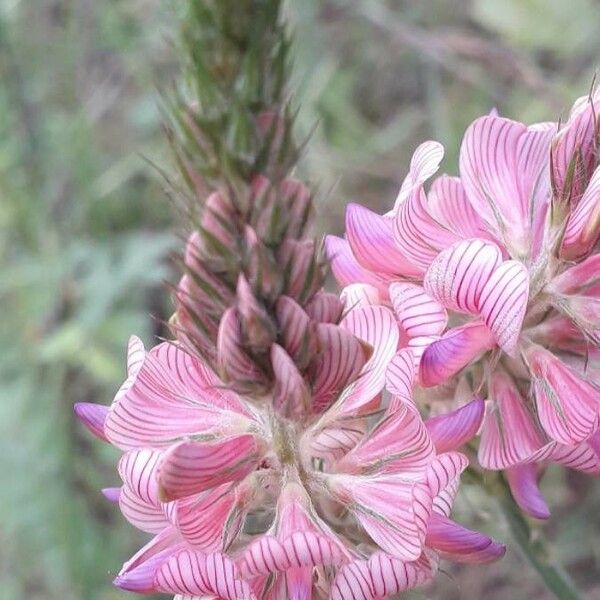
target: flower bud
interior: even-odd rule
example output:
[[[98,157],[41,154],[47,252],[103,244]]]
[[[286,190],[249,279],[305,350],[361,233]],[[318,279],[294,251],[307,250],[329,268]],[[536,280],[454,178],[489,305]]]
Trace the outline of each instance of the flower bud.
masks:
[[[257,299],[244,275],[240,274],[238,279],[237,290],[237,306],[244,338],[251,350],[260,352],[266,351],[276,338],[276,329],[275,325],[265,309]]]

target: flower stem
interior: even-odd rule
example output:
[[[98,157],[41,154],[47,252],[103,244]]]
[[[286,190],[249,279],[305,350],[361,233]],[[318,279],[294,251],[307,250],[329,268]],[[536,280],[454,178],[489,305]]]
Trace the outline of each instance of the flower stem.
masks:
[[[514,501],[506,482],[502,481],[502,493],[499,498],[499,503],[508,525],[513,539],[522,553],[536,571],[546,587],[558,600],[583,600],[583,596],[576,588],[573,581],[564,570],[553,562],[544,539],[537,536],[534,540],[529,524]]]

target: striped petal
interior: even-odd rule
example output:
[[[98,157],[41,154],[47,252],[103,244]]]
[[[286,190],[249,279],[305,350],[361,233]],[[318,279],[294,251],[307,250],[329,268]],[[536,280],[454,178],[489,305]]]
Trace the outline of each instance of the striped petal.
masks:
[[[537,519],[548,519],[550,516],[550,512],[538,486],[538,472],[536,464],[524,464],[508,468],[504,472],[514,500],[525,513]]]
[[[392,275],[396,274],[415,275],[419,273],[401,252],[396,245],[393,232],[393,218],[381,216],[358,204],[349,204],[346,210],[346,236],[354,256],[360,265],[368,270]]]
[[[118,465],[118,471],[121,478],[125,485],[140,499],[149,505],[158,506],[160,501],[157,477],[157,473],[158,465],[162,455],[161,451],[148,449],[130,450],[122,455]]]
[[[413,387],[415,383],[418,367],[417,361],[413,351],[409,348],[402,348],[393,358],[388,366],[386,373],[386,388],[395,398],[399,398],[401,402],[405,402],[412,403],[412,397]],[[393,402],[393,398],[390,404],[390,408]]]
[[[142,366],[146,356],[146,352],[142,342],[137,336],[130,336],[128,342],[126,363],[127,365],[127,379],[123,383],[115,396],[113,402],[117,402],[131,387],[134,383],[138,373]]]
[[[313,408],[318,413],[328,407],[346,385],[357,377],[367,362],[369,350],[350,332],[343,328],[332,324],[318,324],[316,330],[321,352],[313,361],[311,365],[311,380],[313,388]]]
[[[395,473],[400,474],[407,479],[420,479],[426,471],[434,456],[434,447],[421,418],[415,411],[404,407],[386,417],[369,433],[367,437],[345,455],[336,465],[336,471],[357,474],[384,473]]]
[[[529,458],[544,446],[544,439],[518,390],[513,381],[506,373],[496,372],[491,380],[490,393],[490,398],[483,424],[478,454],[479,463],[486,469],[501,470],[517,464]]]
[[[298,364],[301,369],[305,367],[317,350],[317,341],[313,325],[309,316],[300,305],[296,303],[293,299],[286,296],[280,296],[276,303],[276,313],[279,326],[279,339],[281,344],[288,354],[293,358],[295,363]]]
[[[424,554],[416,561],[406,562],[395,558],[382,552],[376,552],[367,560],[357,560],[342,567],[338,572],[331,590],[331,600],[371,600],[387,598],[391,595],[425,584],[433,578],[436,567]]]
[[[377,305],[382,303],[382,295],[378,289],[372,285],[356,283],[347,286],[341,291],[340,296],[346,310],[351,310],[359,307],[371,305]]]
[[[478,314],[480,300],[483,289],[495,270],[499,267],[502,261],[502,256],[498,247],[493,243],[480,239],[471,239],[461,241],[451,246],[439,254],[431,264],[424,278],[424,287],[426,292],[446,307],[458,311],[473,314]]]
[[[273,392],[273,403],[278,412],[288,417],[299,418],[307,414],[311,399],[311,391],[298,369],[297,365],[282,347],[274,343],[271,347],[270,355],[275,381]]]
[[[600,234],[600,167],[597,167],[592,176],[579,202],[569,217],[565,231],[560,256],[570,261],[584,256],[590,251],[597,241]]]
[[[494,335],[499,346],[508,354],[513,355],[516,349],[528,301],[529,287],[529,277],[527,269],[521,262],[510,260],[503,263],[493,272],[483,288],[479,301],[479,307],[480,313],[489,329]]]
[[[328,477],[328,485],[334,495],[342,503],[347,505],[357,520],[377,545],[386,552],[397,558],[405,560],[415,560],[421,555],[427,524],[432,508],[432,495],[428,487],[420,483],[412,483],[398,475],[358,476],[336,474]]]
[[[549,287],[552,292],[565,293],[582,292],[588,287],[597,284],[600,280],[600,253],[597,253],[574,265],[564,271],[552,280]]]
[[[445,329],[448,321],[448,316],[445,308],[425,292],[423,288],[412,283],[396,282],[390,285],[389,292],[393,307],[404,335],[409,338],[440,335]]]
[[[439,222],[462,238],[480,238],[489,236],[484,223],[478,215],[468,199],[460,178],[443,175],[434,180],[428,195],[430,211]]]
[[[438,340],[434,341],[425,348],[420,361],[419,376],[421,384],[427,388],[442,383],[455,375],[481,353],[494,347],[495,341],[488,329],[483,323],[475,322],[451,329]]]
[[[104,431],[105,423],[109,410],[108,406],[92,403],[81,402],[74,405],[74,411],[76,415],[85,427],[96,437],[104,441],[109,441]]]
[[[341,316],[344,308],[343,303],[336,294],[322,291],[316,293],[308,303],[304,307],[306,312],[311,319],[319,323],[337,323]]]
[[[158,467],[158,480],[161,500],[167,502],[199,493],[224,483],[241,479],[255,468],[259,458],[259,444],[253,435],[243,435],[211,443],[191,442],[181,442],[165,452]]]
[[[129,522],[140,530],[150,533],[158,534],[170,524],[161,505],[157,503],[152,503],[144,500],[127,485],[124,485],[121,489],[118,500],[120,509],[122,513]]]
[[[325,239],[325,248],[327,256],[330,261],[332,271],[339,285],[344,287],[353,283],[366,283],[374,286],[383,291],[386,289],[386,279],[380,275],[367,270],[360,265],[354,256],[350,247],[347,241],[336,236],[328,235]]]
[[[533,392],[540,422],[544,430],[551,438],[560,443],[570,445],[581,442],[590,437],[598,427],[598,418],[600,395],[599,390],[575,374],[560,360],[548,351],[538,346],[533,346],[526,352],[533,381]]]
[[[572,445],[554,444],[546,458],[552,462],[556,462],[572,469],[595,475],[600,475],[600,430],[598,430],[589,439],[578,444]]]
[[[440,455],[429,465],[427,473],[427,479],[429,490],[434,498],[447,490],[457,479],[460,475],[467,467],[469,463],[468,459],[464,454],[457,452],[447,452]]]
[[[412,157],[408,174],[402,185],[396,201],[394,210],[397,211],[398,207],[406,200],[415,189],[419,187],[433,175],[437,172],[444,155],[444,148],[439,142],[433,141],[426,141],[417,147]]]
[[[432,440],[438,454],[457,449],[471,440],[477,433],[484,417],[485,408],[485,404],[483,400],[477,398],[457,410],[438,416],[427,419],[425,423],[426,428]]]
[[[456,562],[481,564],[491,562],[503,556],[506,550],[505,546],[497,543],[484,534],[470,530],[439,514],[433,513],[429,521],[426,544],[438,552],[442,557]]]
[[[174,593],[188,595],[213,595],[218,600],[256,600],[248,584],[240,578],[232,561],[224,555],[216,553],[210,554],[203,554],[189,550],[184,550],[171,557],[161,566],[156,575],[155,580],[157,589],[164,593]]]
[[[338,403],[339,411],[344,414],[354,414],[367,407],[380,394],[384,387],[387,367],[397,350],[399,338],[399,330],[392,311],[382,306],[366,306],[352,310],[345,316],[340,325],[351,334],[365,343],[374,350],[362,369],[360,377],[350,386],[345,390]]]

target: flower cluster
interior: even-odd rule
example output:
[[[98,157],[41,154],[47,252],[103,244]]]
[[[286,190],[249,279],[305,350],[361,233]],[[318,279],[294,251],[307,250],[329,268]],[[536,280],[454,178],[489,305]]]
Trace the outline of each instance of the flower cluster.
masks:
[[[600,210],[599,125],[600,93],[577,100],[566,123],[542,123],[529,126],[492,114],[476,119],[466,130],[460,151],[460,177],[439,176],[426,193],[423,185],[439,168],[444,148],[436,142],[425,142],[416,151],[393,209],[383,216],[358,205],[349,205],[346,215],[346,239],[331,237],[326,242],[337,280],[345,287],[346,302],[352,305],[384,305],[393,307],[401,331],[400,356],[393,360],[403,364],[410,384],[419,386],[421,399],[437,413],[458,406],[475,396],[487,399],[477,453],[482,468],[504,471],[514,497],[524,511],[537,518],[547,518],[550,513],[536,483],[544,462],[551,461],[592,474],[600,474],[600,372],[597,361],[600,326]]]
[[[165,342],[146,352],[137,337],[129,341],[128,376],[111,406],[77,404],[77,413],[93,433],[124,451],[118,467],[123,487],[105,490],[133,525],[156,536],[125,565],[115,582],[120,588],[141,593],[156,591],[175,594],[177,598],[262,599],[386,598],[432,579],[440,557],[465,562],[486,562],[502,555],[505,547],[452,521],[449,516],[461,472],[467,467],[467,458],[456,450],[474,435],[483,415],[483,401],[475,400],[455,412],[423,422],[411,399],[410,383],[395,358],[401,333],[391,309],[369,305],[349,310],[338,326],[317,325],[326,342],[318,352],[311,391],[297,391],[304,382],[291,380],[285,396],[301,404],[302,410],[282,410],[273,397],[250,401],[227,388],[207,366],[176,343]],[[385,410],[381,408],[381,395],[386,378],[393,397]],[[379,413],[376,426],[369,425]]]

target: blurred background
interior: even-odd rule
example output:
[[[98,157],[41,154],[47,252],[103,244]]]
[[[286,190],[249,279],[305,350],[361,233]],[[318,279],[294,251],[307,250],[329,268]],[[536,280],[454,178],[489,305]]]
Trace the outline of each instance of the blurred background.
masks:
[[[74,419],[71,405],[77,401],[109,402],[124,376],[124,349],[130,332],[153,344],[172,308],[165,282],[176,280],[170,257],[179,246],[178,225],[150,161],[170,170],[169,156],[160,128],[157,87],[178,76],[170,40],[175,32],[174,0],[0,0],[0,494],[0,600],[114,600],[129,597],[109,584],[123,562],[145,541],[98,492],[117,483],[115,452],[92,439]],[[299,170],[320,188],[318,229],[341,233],[345,203],[356,200],[380,211],[390,209],[414,148],[425,139],[437,139],[447,147],[443,169],[455,174],[459,142],[468,122],[495,107],[504,115],[526,121],[555,120],[564,115],[575,98],[588,92],[600,61],[600,4],[595,0],[446,0],[369,1],[292,0],[286,10],[295,35],[294,76],[300,138],[318,122]],[[555,553],[590,599],[600,598],[600,544],[600,485],[571,471],[555,470],[543,483],[555,518],[543,528]],[[435,586],[408,595],[419,599],[539,599],[550,598],[516,550],[510,550],[504,560],[488,567],[444,568]],[[457,506],[457,518],[506,540],[508,534],[491,501],[466,484]]]

